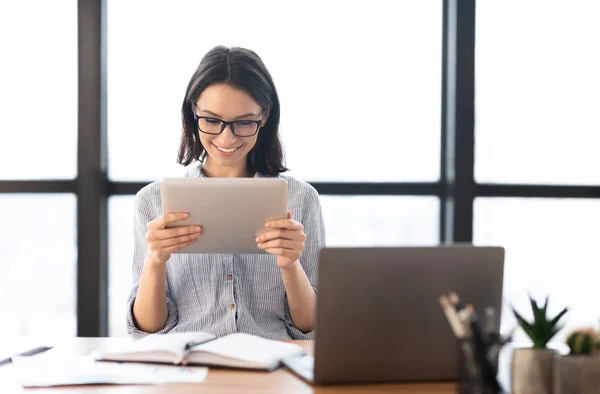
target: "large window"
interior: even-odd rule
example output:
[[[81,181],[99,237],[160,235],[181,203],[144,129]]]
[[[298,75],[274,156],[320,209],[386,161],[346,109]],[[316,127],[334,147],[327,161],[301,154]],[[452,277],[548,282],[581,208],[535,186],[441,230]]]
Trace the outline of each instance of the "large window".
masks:
[[[164,176],[180,176],[185,170],[175,162],[181,131],[180,111],[186,86],[201,57],[214,45],[241,46],[256,50],[271,71],[281,99],[281,133],[291,175],[308,182],[319,191],[329,246],[435,245],[441,242],[468,242],[506,246],[503,331],[515,324],[508,306],[526,309],[528,292],[541,299],[549,293],[552,311],[569,305],[568,327],[595,324],[600,314],[593,304],[594,250],[600,200],[600,157],[595,151],[600,144],[600,76],[600,61],[595,52],[600,3],[593,1],[478,1],[389,1],[233,1],[59,0],[0,1],[0,36],[12,38],[0,41],[0,215],[8,225],[0,239],[0,335],[37,335],[44,320],[44,335],[125,335],[125,305],[130,290],[133,249],[133,196],[141,187]]]

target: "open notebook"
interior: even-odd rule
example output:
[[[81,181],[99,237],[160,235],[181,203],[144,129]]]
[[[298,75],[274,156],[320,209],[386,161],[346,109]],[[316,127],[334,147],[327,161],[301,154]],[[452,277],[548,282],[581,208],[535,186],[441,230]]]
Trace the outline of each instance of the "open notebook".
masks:
[[[282,358],[304,354],[303,348],[295,344],[266,339],[249,334],[237,333],[218,338],[211,334],[200,332],[193,332],[189,333],[153,334],[137,341],[117,352],[98,352],[93,355],[96,360],[103,361],[155,362],[160,363],[221,366],[223,367],[273,370],[278,367]]]

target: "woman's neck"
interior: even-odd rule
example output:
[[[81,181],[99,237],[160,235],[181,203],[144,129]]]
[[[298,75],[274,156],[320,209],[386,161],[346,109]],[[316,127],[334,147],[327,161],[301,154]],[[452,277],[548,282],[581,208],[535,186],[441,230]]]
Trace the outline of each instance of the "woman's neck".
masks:
[[[254,176],[245,166],[241,167],[225,167],[213,165],[208,158],[202,166],[201,170],[205,176],[210,177],[221,177],[225,178],[229,177],[233,178],[250,177]]]

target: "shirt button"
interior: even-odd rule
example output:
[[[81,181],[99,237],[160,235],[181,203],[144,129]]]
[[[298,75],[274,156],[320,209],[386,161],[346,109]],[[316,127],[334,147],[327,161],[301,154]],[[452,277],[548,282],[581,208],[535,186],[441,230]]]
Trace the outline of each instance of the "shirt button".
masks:
[[[235,305],[234,304],[230,304],[229,307],[232,311],[235,309]]]
[[[227,275],[227,277],[226,277],[228,281],[231,281],[233,279],[232,275]]]

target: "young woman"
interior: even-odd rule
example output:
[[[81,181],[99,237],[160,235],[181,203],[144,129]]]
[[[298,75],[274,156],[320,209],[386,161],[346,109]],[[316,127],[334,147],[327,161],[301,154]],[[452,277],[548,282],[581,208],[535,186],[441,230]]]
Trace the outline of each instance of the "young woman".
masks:
[[[309,184],[281,174],[286,171],[278,130],[280,117],[279,99],[271,76],[259,56],[248,49],[217,47],[206,54],[189,82],[182,107],[183,130],[178,162],[186,166],[196,162],[187,175],[193,177],[284,177],[288,183],[288,217],[266,223],[269,230],[256,239],[257,245],[268,253],[263,255],[229,254],[173,254],[202,237],[201,225],[167,229],[167,224],[185,218],[187,213],[161,212],[159,184],[155,182],[141,189],[135,200],[135,241],[133,270],[134,284],[129,300],[127,319],[128,332],[136,337],[158,332],[206,331],[219,336],[235,332],[243,332],[274,339],[307,339],[312,337],[318,250],[324,245],[325,237],[318,194]]]

